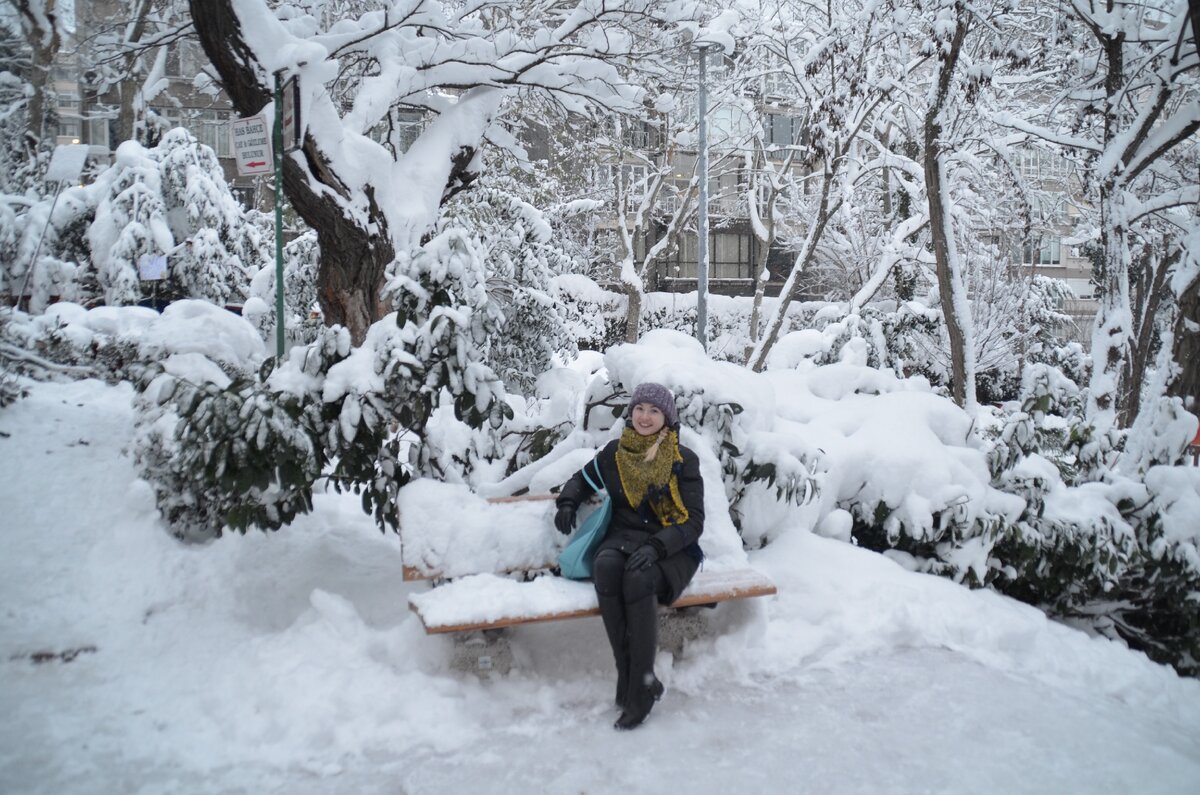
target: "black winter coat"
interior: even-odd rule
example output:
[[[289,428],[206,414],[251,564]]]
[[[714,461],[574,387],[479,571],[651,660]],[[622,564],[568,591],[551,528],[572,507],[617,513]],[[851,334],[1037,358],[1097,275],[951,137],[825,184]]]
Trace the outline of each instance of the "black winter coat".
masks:
[[[597,467],[612,499],[612,516],[606,536],[599,549],[615,548],[628,555],[647,542],[651,536],[657,537],[666,551],[666,556],[658,562],[669,585],[669,595],[662,603],[669,604],[675,601],[693,577],[703,557],[697,542],[703,531],[704,517],[704,488],[697,455],[683,445],[679,447],[683,461],[677,475],[680,495],[688,513],[688,520],[682,524],[664,527],[647,505],[633,506],[623,492],[616,464],[616,452],[620,440],[615,440],[606,445],[584,468],[589,476],[596,482]],[[567,505],[576,508],[595,492],[588,484],[581,469],[564,485],[556,501],[558,508]]]

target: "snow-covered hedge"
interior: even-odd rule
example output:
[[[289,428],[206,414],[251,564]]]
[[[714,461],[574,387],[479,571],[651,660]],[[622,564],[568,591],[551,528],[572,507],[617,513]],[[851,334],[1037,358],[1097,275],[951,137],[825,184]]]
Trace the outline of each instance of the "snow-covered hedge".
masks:
[[[1133,449],[1155,451],[1134,461],[1132,452],[1121,452],[1122,437],[1111,431],[1101,434],[1084,418],[1082,393],[1076,384],[1054,367],[1037,364],[1026,369],[1020,402],[998,428],[988,457],[995,485],[1025,501],[1019,516],[1004,526],[992,553],[996,559],[982,582],[1043,609],[1129,643],[1191,675],[1200,674],[1200,500],[1200,468],[1183,465],[1186,446],[1196,432],[1197,418],[1184,412],[1178,399],[1167,400],[1160,414],[1165,420]]]
[[[1139,473],[1121,474],[1121,436],[1098,433],[1083,420],[1080,387],[1055,367],[1040,364],[1026,369],[1021,402],[972,417],[918,376],[906,377],[870,365],[861,336],[849,335],[836,347],[841,327],[831,324],[827,333],[807,329],[784,337],[764,374],[707,358],[693,339],[674,331],[651,331],[636,345],[615,345],[603,356],[547,375],[559,402],[552,450],[495,484],[477,483],[488,494],[545,489],[562,481],[614,433],[631,387],[644,380],[658,380],[674,388],[681,419],[721,462],[723,486],[744,543],[757,547],[798,525],[879,551],[915,570],[942,575],[973,587],[993,587],[1051,613],[1125,641],[1186,673],[1196,674],[1200,640],[1199,557],[1200,469],[1175,465],[1196,425],[1166,411],[1154,461]]]
[[[663,329],[540,374],[531,396],[508,395],[480,353],[495,327],[470,237],[448,229],[407,266],[399,312],[373,327],[363,347],[352,349],[345,331],[331,328],[272,368],[265,368],[262,342],[249,322],[204,302],[179,302],[161,315],[142,309],[59,305],[40,318],[12,312],[1,328],[6,346],[74,364],[104,365],[111,377],[136,377],[143,389],[139,457],[165,516],[181,535],[207,537],[227,527],[277,528],[311,507],[311,492],[325,484],[358,492],[381,526],[394,525],[396,490],[413,474],[466,484],[483,494],[546,490],[562,482],[616,432],[631,387],[647,379],[671,385],[691,442],[706,447],[744,544],[757,548],[796,526],[875,549],[912,568],[1003,591],[1056,615],[1122,639],[1186,673],[1200,673],[1200,553],[1200,468],[1177,465],[1197,422],[1170,401],[1145,428],[1136,458],[1125,456],[1121,434],[1099,433],[1083,418],[1084,397],[1075,381],[1050,364],[1027,367],[1019,401],[972,416],[958,408],[925,379],[871,366],[869,321],[844,319],[784,336],[764,373],[709,358],[687,334]]]
[[[146,148],[131,140],[119,145],[112,165],[98,173],[90,184],[65,189],[51,211],[51,198],[38,201],[18,213],[6,207],[0,218],[0,293],[16,294],[37,255],[38,259],[30,285],[34,309],[45,308],[52,296],[80,303],[135,304],[152,294],[163,300],[185,297],[203,298],[216,303],[241,302],[252,275],[270,258],[270,229],[263,214],[245,210],[233,196],[215,153],[181,128],[169,131],[155,147]],[[140,282],[138,268],[144,257],[167,256],[166,276],[163,281]]]
[[[934,296],[910,301],[880,300],[852,313],[846,302],[794,302],[788,306],[783,336],[771,352],[776,367],[801,359],[818,364],[851,361],[877,368],[886,368],[900,376],[922,375],[934,386],[947,387],[950,375],[944,324]],[[1026,284],[1015,309],[1021,314],[1015,321],[997,325],[977,340],[977,392],[982,403],[1014,398],[1020,384],[1022,362],[1048,362],[1077,372],[1086,367],[1084,354],[1077,344],[1060,345],[1053,337],[1054,328],[1068,319],[1057,312],[1056,303],[1065,288],[1058,280],[1037,277]],[[583,275],[569,274],[555,279],[566,308],[568,325],[580,349],[604,351],[624,341],[626,297],[604,289]],[[713,359],[743,363],[752,344],[749,334],[752,298],[710,295],[708,299],[708,351]],[[692,336],[696,322],[696,293],[647,293],[642,300],[641,329],[670,329]],[[773,313],[778,299],[768,297],[763,300],[763,313]]]

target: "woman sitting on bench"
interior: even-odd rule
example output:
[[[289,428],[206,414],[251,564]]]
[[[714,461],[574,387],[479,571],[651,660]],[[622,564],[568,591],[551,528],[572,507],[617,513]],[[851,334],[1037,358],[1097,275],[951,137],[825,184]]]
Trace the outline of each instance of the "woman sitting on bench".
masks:
[[[557,500],[556,528],[566,535],[572,531],[578,506],[595,492],[582,473],[590,467],[592,481],[607,484],[612,501],[612,518],[593,565],[593,580],[603,621],[617,666],[616,703],[623,710],[614,727],[628,730],[642,724],[664,689],[652,670],[657,647],[657,603],[674,603],[696,572],[704,556],[697,542],[703,530],[703,486],[697,455],[678,443],[679,421],[672,392],[658,383],[644,383],[633,389],[626,427],[619,440],[611,442],[565,484]]]

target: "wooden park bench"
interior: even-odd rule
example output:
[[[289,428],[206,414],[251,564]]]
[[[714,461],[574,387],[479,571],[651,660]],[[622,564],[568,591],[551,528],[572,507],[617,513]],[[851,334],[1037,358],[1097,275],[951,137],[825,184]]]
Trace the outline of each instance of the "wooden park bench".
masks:
[[[400,530],[404,581],[430,580],[432,588],[409,596],[409,605],[429,635],[454,633],[456,644],[452,665],[462,670],[506,672],[511,664],[506,630],[519,625],[559,621],[600,615],[592,583],[568,580],[557,575],[557,555],[567,540],[553,528],[554,495],[546,495],[485,499],[462,487],[428,481],[407,485],[400,500]],[[726,601],[776,594],[776,587],[765,575],[749,567],[728,515],[707,522],[701,547],[719,549],[726,554],[709,558],[679,598],[668,609],[660,628],[660,646],[679,655],[686,640],[703,633],[705,620],[694,608],[711,607]]]

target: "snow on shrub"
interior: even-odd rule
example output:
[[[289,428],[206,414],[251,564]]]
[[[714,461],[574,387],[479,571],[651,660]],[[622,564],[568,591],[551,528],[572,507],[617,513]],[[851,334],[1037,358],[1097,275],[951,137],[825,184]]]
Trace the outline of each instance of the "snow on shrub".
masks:
[[[282,361],[266,359],[261,368],[224,380],[194,365],[183,373],[175,357],[148,366],[139,379],[145,430],[138,452],[144,475],[153,483],[160,506],[176,534],[192,540],[219,536],[226,526],[244,533],[248,528],[277,529],[311,508],[313,489],[322,484],[361,495],[363,507],[382,528],[397,526],[395,494],[414,472],[447,479],[493,457],[496,446],[486,443],[462,448],[459,435],[438,434],[452,420],[489,436],[512,414],[499,379],[483,360],[484,343],[496,332],[497,313],[486,294],[483,262],[469,235],[451,227],[398,264],[386,291],[398,310],[372,325],[362,346],[352,349],[348,332],[339,326],[322,329],[311,344],[293,347]],[[235,319],[246,336],[260,340],[247,320]],[[440,425],[433,420],[445,410],[451,416]]]
[[[289,345],[311,343],[316,339],[324,325],[319,309],[317,291],[317,278],[319,247],[315,231],[308,231],[283,246],[284,284],[285,340]],[[276,331],[276,268],[273,261],[262,266],[250,281],[249,294],[241,312],[258,330],[263,339],[274,343]]]
[[[623,344],[540,374],[531,396],[507,395],[483,355],[502,315],[491,309],[479,250],[469,235],[449,228],[412,257],[392,286],[400,310],[372,327],[365,344],[354,350],[344,329],[324,329],[312,344],[293,348],[284,362],[265,359],[262,343],[249,322],[203,302],[181,302],[160,315],[147,309],[56,305],[42,317],[12,311],[0,330],[5,346],[94,369],[108,356],[108,374],[140,382],[138,459],[174,532],[186,538],[206,538],[230,528],[278,528],[311,506],[312,491],[325,485],[356,491],[382,527],[394,526],[396,492],[413,474],[466,484],[483,494],[548,490],[561,483],[615,433],[633,385],[650,379],[672,387],[690,443],[703,447],[746,546],[761,546],[789,528],[810,528],[884,552],[907,566],[1005,592],[1059,617],[1120,639],[1185,673],[1200,673],[1199,553],[1200,469],[1173,465],[1196,422],[1169,403],[1147,421],[1146,457],[1122,466],[1122,435],[1097,432],[1082,415],[1086,398],[1074,381],[1049,364],[1027,367],[1019,401],[991,414],[967,415],[920,377],[867,366],[866,336],[841,334],[851,324],[795,332],[763,374],[708,358],[693,339],[676,331],[652,330],[636,345]]]
[[[486,361],[505,383],[507,389],[520,394],[530,394],[539,374],[549,369],[553,356],[572,357],[576,348],[565,323],[567,315],[552,278],[572,266],[568,257],[554,242],[551,229],[540,211],[519,198],[515,183],[508,177],[492,176],[472,190],[459,193],[444,209],[439,229],[454,227],[469,230],[486,275],[485,285],[490,305],[500,312],[495,331],[486,341]]]
[[[847,361],[876,368],[885,367],[902,376],[923,375],[937,388],[949,385],[949,372],[943,320],[934,295],[916,301],[880,300],[851,313],[847,302],[793,302],[788,306],[784,331],[770,355],[775,367],[794,367],[802,358],[817,364]],[[1069,359],[1079,369],[1086,358],[1078,345],[1058,346],[1052,332],[1070,320],[1055,308],[1067,288],[1060,280],[1036,277],[1014,288],[1006,306],[1017,314],[1011,321],[992,316],[986,331],[978,336],[978,391],[982,401],[997,401],[1015,397],[1020,378],[1019,368],[1024,361],[1061,364]],[[624,341],[625,295],[603,289],[587,277],[566,274],[556,278],[566,305],[570,325],[579,348],[605,350]],[[709,295],[708,352],[715,359],[743,363],[751,346],[749,332],[752,298]],[[671,329],[692,336],[696,321],[696,293],[648,293],[643,296],[641,329]],[[777,298],[765,298],[762,311],[769,315]]]
[[[1147,470],[1135,462],[1117,465],[1122,439],[1115,431],[1098,434],[1083,414],[1083,396],[1078,386],[1055,367],[1034,364],[1025,371],[1020,406],[1005,418],[988,456],[995,485],[1025,500],[1021,514],[1000,529],[992,566],[985,583],[1057,616],[1124,641],[1187,674],[1200,674],[1200,605],[1193,595],[1200,591],[1200,525],[1195,518],[1200,507],[1200,470],[1176,465],[1197,421],[1169,404],[1147,428],[1139,450],[1156,451]]]
[[[12,254],[0,259],[0,284],[11,292],[23,282],[45,228],[45,237],[31,283],[33,308],[42,310],[53,296],[80,303],[133,304],[154,292],[162,300],[183,297],[203,298],[219,304],[241,301],[251,276],[269,257],[270,230],[263,214],[244,210],[232,195],[216,154],[181,128],[168,132],[156,147],[147,148],[134,141],[123,142],[115,152],[113,165],[99,172],[90,184],[65,189],[49,217],[51,199],[34,202],[23,213],[0,213],[0,250]],[[145,256],[168,256],[166,276],[162,282],[139,282],[138,265]]]

